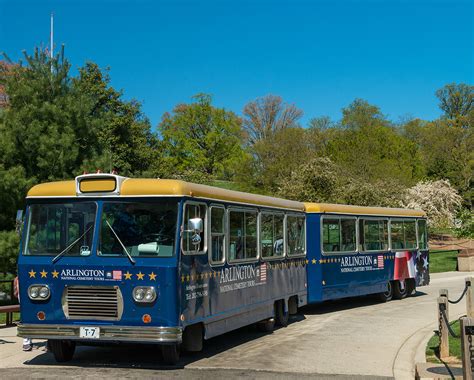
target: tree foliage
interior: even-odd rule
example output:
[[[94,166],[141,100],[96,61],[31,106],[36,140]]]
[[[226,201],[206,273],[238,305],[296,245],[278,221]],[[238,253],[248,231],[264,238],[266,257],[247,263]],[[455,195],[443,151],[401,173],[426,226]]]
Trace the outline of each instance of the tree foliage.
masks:
[[[247,103],[243,109],[244,119],[243,124],[244,128],[247,133],[247,138],[250,146],[264,139],[271,138],[273,134],[284,129],[298,126],[298,120],[303,116],[303,111],[292,104],[285,103],[281,97],[272,95],[268,95]]]
[[[439,180],[435,181],[422,181],[407,190],[405,198],[402,202],[402,205],[407,208],[418,209],[424,210],[428,217],[428,221],[432,226],[441,228],[450,227],[454,227],[454,222],[456,215],[462,204],[462,198],[455,189],[451,185],[448,180]]]
[[[227,178],[231,176],[243,156],[242,143],[241,119],[232,112],[212,106],[212,97],[205,94],[199,94],[194,97],[195,102],[188,104],[181,104],[175,107],[172,114],[165,114],[158,128],[163,139],[162,144],[162,163],[161,174],[172,176],[192,171],[200,173],[205,177],[214,177]]]

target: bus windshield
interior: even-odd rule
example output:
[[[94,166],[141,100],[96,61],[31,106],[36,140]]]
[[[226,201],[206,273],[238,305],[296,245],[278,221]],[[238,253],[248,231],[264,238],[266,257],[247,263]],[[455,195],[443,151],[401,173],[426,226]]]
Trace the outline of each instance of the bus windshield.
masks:
[[[161,201],[156,203],[144,202],[104,202],[101,221],[101,226],[98,255],[109,256],[118,256],[127,254],[131,256],[150,257],[170,257],[174,256],[178,205],[177,201]]]
[[[73,202],[57,204],[52,203],[44,204],[33,204],[29,206],[29,218],[27,240],[25,247],[24,254],[29,255],[57,255],[61,253],[68,255],[81,255],[86,256],[90,254],[94,229],[94,224],[97,207],[95,202]]]

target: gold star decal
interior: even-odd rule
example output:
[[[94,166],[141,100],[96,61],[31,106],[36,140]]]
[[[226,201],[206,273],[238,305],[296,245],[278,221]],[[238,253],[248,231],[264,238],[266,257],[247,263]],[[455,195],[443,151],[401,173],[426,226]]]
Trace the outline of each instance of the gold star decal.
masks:
[[[148,275],[151,281],[152,281],[156,280],[156,276],[158,276],[152,272],[152,273]]]
[[[309,264],[309,260],[307,258],[305,261],[306,264]],[[314,259],[313,258],[313,260],[314,260]]]
[[[317,260],[313,258],[311,262],[313,263],[311,264],[316,264],[317,262]]]
[[[35,278],[36,273],[33,269],[29,272],[28,271],[30,278]]]
[[[140,272],[136,274],[138,280],[143,280],[144,278],[144,274],[141,273],[141,270]]]
[[[319,263],[322,264],[323,262],[322,258],[321,260],[320,258]]]
[[[217,272],[214,272],[214,278],[216,278]]]
[[[128,271],[125,273],[124,274],[125,280],[131,280],[132,278],[132,274]]]
[[[185,276],[183,274],[181,277],[181,281],[183,284],[185,280]]]
[[[55,269],[52,273],[51,271],[53,278],[58,278],[59,271],[58,273]]]
[[[40,272],[41,278],[46,278],[48,273],[48,271],[47,273],[44,269]]]
[[[188,274],[186,277],[187,282],[188,281],[190,280],[190,276]]]

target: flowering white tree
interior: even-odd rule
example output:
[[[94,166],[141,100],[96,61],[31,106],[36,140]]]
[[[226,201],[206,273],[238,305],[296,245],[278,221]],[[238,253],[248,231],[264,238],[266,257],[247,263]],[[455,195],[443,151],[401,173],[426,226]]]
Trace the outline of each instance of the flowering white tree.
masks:
[[[454,227],[454,221],[457,211],[462,204],[462,197],[458,194],[457,190],[453,188],[448,180],[439,180],[435,181],[421,181],[406,191],[405,199],[401,202],[403,207],[414,209],[421,209],[426,212],[429,224],[435,227]]]

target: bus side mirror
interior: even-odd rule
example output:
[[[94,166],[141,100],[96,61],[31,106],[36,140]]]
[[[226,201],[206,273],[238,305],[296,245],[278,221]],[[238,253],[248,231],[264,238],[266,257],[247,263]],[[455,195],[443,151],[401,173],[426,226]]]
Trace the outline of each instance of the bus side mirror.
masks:
[[[192,235],[191,240],[192,244],[196,246],[196,251],[201,242],[201,238],[200,233],[202,232],[203,228],[203,220],[200,218],[193,218],[188,220],[188,230],[192,232]]]
[[[201,218],[193,218],[188,220],[188,230],[194,233],[199,234],[202,232],[203,228],[203,222]]]
[[[21,231],[23,223],[23,210],[17,210],[16,219],[16,224],[15,229],[18,234],[21,235]]]

